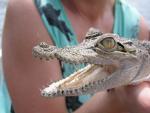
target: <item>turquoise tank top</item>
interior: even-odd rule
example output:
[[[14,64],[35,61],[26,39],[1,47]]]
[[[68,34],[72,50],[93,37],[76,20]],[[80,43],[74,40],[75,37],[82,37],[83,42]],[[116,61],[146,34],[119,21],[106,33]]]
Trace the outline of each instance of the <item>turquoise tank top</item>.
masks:
[[[63,6],[61,2],[61,0],[35,0],[35,3],[40,13],[41,18],[48,32],[51,37],[53,42],[56,46],[61,47],[77,45],[78,43],[76,35],[68,18],[65,11]],[[119,34],[120,36],[128,38],[133,38],[131,39],[138,37],[139,30],[139,26],[140,16],[136,9],[132,7],[124,0],[116,0],[114,10],[114,20],[113,33]],[[84,96],[72,97],[66,97],[66,104],[69,112],[71,112],[77,109],[91,97],[90,95],[82,95]],[[62,73],[62,75],[64,78],[68,76],[75,71],[76,71],[76,68],[80,68],[84,66],[83,65],[79,65],[76,67],[74,67],[74,65],[63,63],[61,63]]]
[[[52,39],[54,44],[59,47],[77,45],[78,43],[76,36],[70,22],[69,21],[62,5],[61,0],[35,0],[35,3],[39,11],[44,24],[47,29],[48,32]],[[116,0],[115,4],[114,13],[114,20],[113,33],[119,34],[120,36],[128,38],[135,38],[138,36],[139,30],[139,24],[140,16],[136,9],[130,6],[126,1],[127,0]],[[11,111],[11,102],[3,76],[3,74],[1,71],[0,80],[0,113],[10,113]],[[78,108],[92,96],[89,95],[85,96],[84,94],[84,96],[74,97],[66,97],[66,104],[69,112],[71,112],[77,109]],[[76,69],[77,68],[72,65],[66,64],[61,64],[62,66],[62,73],[63,77],[66,77],[75,71]],[[84,67],[80,65],[79,64],[78,68]]]

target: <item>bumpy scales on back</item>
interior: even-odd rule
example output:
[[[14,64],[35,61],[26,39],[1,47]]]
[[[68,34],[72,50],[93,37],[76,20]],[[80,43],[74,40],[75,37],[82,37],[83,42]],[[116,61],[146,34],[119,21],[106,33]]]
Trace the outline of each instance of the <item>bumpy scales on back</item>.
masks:
[[[41,91],[41,94],[46,97],[67,96],[71,96],[87,94],[94,93],[100,91],[118,87],[120,86],[139,83],[139,82],[146,81],[150,80],[150,41],[144,41],[132,40],[132,41],[121,38],[118,35],[109,33],[104,34],[93,28],[90,28],[85,37],[85,41],[84,39],[83,42],[76,46],[61,48],[57,48],[56,46],[48,45],[47,43],[43,42],[33,48],[33,55],[42,59],[46,59],[46,60],[50,59],[55,58],[64,62],[75,64],[85,63],[88,64],[87,66],[70,75],[70,76],[66,78],[53,83],[48,86]]]

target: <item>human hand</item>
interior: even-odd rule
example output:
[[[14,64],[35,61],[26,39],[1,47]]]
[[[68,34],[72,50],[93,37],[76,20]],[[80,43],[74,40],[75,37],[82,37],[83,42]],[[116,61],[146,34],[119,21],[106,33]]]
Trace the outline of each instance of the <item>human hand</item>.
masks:
[[[116,102],[118,106],[118,108],[123,108],[126,112],[137,113],[150,113],[150,81],[146,81],[148,82],[144,82],[134,85],[130,85],[122,87],[111,89],[110,89],[108,93],[110,100],[112,100]],[[117,69],[118,69],[118,66],[114,65],[111,65],[104,68],[104,69],[107,73],[111,74],[112,73]],[[112,103],[114,103],[113,101]]]
[[[110,91],[111,97],[113,98],[121,104],[117,104],[122,106],[123,106],[123,107],[126,112],[137,113],[150,113],[150,82],[144,82],[142,83],[141,83],[137,85],[131,85],[119,88],[114,89],[116,90]]]

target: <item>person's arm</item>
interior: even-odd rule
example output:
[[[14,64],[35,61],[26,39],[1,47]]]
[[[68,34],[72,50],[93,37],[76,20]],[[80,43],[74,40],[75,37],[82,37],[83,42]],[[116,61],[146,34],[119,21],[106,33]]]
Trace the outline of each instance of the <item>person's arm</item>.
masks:
[[[57,98],[53,99],[49,99],[45,98],[40,95],[40,90],[44,85],[48,84],[52,80],[57,80],[61,78],[61,74],[60,67],[58,61],[54,60],[49,61],[51,62],[41,61],[33,57],[32,54],[32,48],[37,44],[42,41],[45,41],[51,44],[51,41],[48,34],[45,29],[41,21],[38,13],[35,8],[32,0],[10,0],[8,6],[4,31],[3,42],[3,59],[4,73],[12,100],[13,106],[15,110],[15,113],[66,113],[66,110],[64,98],[62,97]]]

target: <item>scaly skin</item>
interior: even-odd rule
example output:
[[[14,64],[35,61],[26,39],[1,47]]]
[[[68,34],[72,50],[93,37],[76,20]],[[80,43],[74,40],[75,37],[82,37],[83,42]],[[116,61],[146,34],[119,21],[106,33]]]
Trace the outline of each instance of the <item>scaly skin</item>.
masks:
[[[117,35],[109,33],[104,34],[93,28],[91,28],[87,33],[84,41],[80,44],[76,46],[62,48],[58,48],[54,46],[49,45],[43,42],[33,48],[33,55],[41,59],[46,58],[44,59],[48,60],[52,58],[57,58],[57,59],[67,63],[77,64],[84,63],[88,64],[87,66],[70,75],[70,76],[66,78],[53,83],[48,86],[41,91],[41,94],[46,97],[69,96],[81,95],[86,94],[94,93],[100,91],[125,85],[134,84],[144,81],[150,80],[150,41],[144,41],[132,40],[132,41],[121,38]],[[114,68],[108,73],[105,69],[110,67],[112,64]]]

